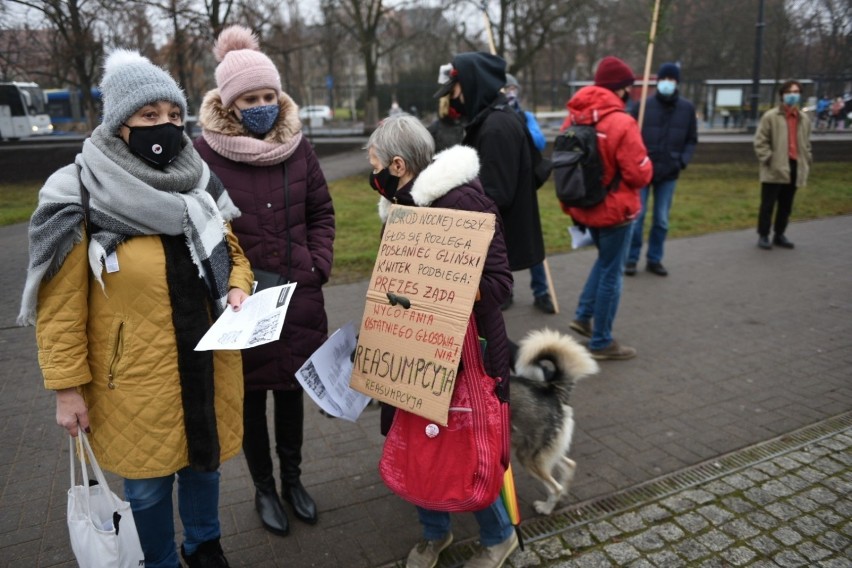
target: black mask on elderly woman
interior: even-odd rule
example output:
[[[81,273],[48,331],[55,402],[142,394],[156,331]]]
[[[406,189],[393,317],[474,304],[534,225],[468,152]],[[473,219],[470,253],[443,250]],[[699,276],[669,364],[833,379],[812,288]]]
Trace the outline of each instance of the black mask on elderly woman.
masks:
[[[400,178],[391,174],[388,166],[377,172],[371,172],[369,180],[370,186],[384,197],[389,200],[393,201],[397,191]]]
[[[124,124],[130,130],[128,145],[131,151],[139,156],[152,166],[162,169],[173,161],[181,152],[184,128],[168,122],[152,126],[131,126]]]

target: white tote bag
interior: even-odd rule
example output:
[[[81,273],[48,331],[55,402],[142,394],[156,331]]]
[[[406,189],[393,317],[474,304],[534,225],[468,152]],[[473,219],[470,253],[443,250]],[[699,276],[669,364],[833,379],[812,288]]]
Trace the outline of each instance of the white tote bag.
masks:
[[[129,503],[122,500],[110,490],[102,471],[97,462],[85,433],[80,429],[77,439],[77,447],[82,473],[83,485],[75,485],[75,455],[73,438],[69,437],[71,486],[68,492],[67,519],[72,549],[80,568],[136,568],[144,566],[144,556]],[[97,481],[96,485],[90,486],[84,451]]]

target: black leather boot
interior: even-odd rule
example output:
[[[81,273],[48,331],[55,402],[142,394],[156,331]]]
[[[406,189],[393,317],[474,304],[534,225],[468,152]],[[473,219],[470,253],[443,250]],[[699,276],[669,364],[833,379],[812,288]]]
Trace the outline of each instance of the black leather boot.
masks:
[[[289,533],[289,522],[283,506],[276,490],[265,409],[266,401],[266,391],[246,391],[245,396],[243,449],[252,479],[256,488],[255,506],[265,529],[277,535],[284,536]]]
[[[283,500],[289,503],[298,519],[309,524],[316,524],[318,520],[317,508],[315,503],[300,481],[301,472],[300,467],[302,456],[301,451],[303,439],[303,423],[304,417],[303,390],[276,393],[275,431],[276,435],[276,450],[280,460],[282,488],[281,493]]]
[[[285,536],[289,533],[289,521],[277,492],[275,484],[274,477],[271,476],[262,482],[255,482],[256,491],[255,500],[255,506],[263,524],[264,528],[276,535]]]
[[[297,480],[286,485],[282,485],[282,498],[289,503],[293,509],[295,515],[299,520],[312,525],[318,523],[318,516],[315,502],[302,485],[300,481]]]
[[[207,541],[201,544],[192,555],[187,555],[182,544],[181,546],[181,555],[188,568],[229,568],[229,563],[225,557],[218,538],[213,540]]]

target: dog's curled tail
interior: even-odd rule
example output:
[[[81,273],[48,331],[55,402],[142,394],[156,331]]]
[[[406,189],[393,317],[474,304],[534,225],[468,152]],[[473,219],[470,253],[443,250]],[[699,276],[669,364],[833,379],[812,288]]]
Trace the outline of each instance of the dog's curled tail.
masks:
[[[541,368],[537,363],[544,360],[549,360],[555,367],[554,376],[549,378],[550,382],[567,382],[571,383],[599,372],[599,366],[586,349],[570,336],[548,328],[533,330],[521,341],[515,367],[518,374],[526,376],[533,376],[537,375],[542,379]]]

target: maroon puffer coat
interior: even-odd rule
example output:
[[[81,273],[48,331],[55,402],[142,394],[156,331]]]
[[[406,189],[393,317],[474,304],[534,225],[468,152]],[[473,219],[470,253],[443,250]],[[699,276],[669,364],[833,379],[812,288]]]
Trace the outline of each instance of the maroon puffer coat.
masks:
[[[508,335],[500,306],[509,298],[513,285],[513,277],[509,265],[507,247],[504,239],[503,222],[495,203],[484,191],[478,177],[480,166],[476,150],[465,146],[455,145],[436,155],[434,161],[414,180],[397,191],[394,202],[401,205],[442,208],[495,214],[497,221],[494,235],[488,250],[479,287],[480,299],[474,302],[473,311],[476,319],[479,335],[488,341],[483,360],[486,372],[492,377],[509,378],[511,353],[510,355]],[[396,409],[392,406],[383,404],[380,427],[384,436],[389,431]],[[382,196],[379,205],[379,212],[382,222],[386,221],[391,202]],[[501,396],[509,397],[509,381],[504,381]]]
[[[293,374],[327,337],[327,323],[322,286],[330,277],[335,231],[334,210],[326,182],[312,147],[306,139],[302,139],[293,154],[280,165],[258,166],[233,161],[217,154],[202,136],[194,144],[203,158],[220,178],[242,214],[232,225],[241,245],[253,268],[277,272],[298,284],[290,302],[282,335],[278,341],[242,351],[246,390],[287,390],[300,388]],[[284,185],[285,168],[288,181],[286,191]]]
[[[508,378],[511,358],[506,327],[500,307],[510,296],[513,284],[513,278],[509,266],[507,247],[504,239],[503,222],[495,203],[484,191],[477,176],[480,166],[476,151],[469,147],[457,145],[437,154],[434,160],[414,181],[399,189],[395,197],[395,202],[401,205],[442,208],[466,211],[493,213],[497,218],[496,230],[488,250],[479,287],[480,297],[474,304],[473,311],[476,318],[479,335],[488,340],[483,363],[489,376]],[[381,198],[379,212],[384,222],[390,201]]]

